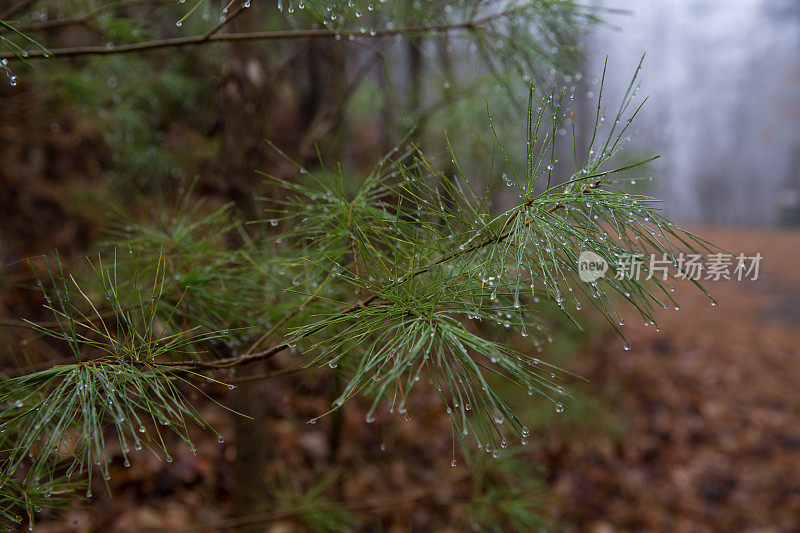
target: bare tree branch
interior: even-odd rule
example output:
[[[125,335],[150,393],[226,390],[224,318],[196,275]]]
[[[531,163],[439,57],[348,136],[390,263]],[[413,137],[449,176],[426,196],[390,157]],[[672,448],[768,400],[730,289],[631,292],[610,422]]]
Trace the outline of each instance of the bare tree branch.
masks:
[[[84,46],[59,48],[48,50],[47,54],[40,50],[28,50],[25,58],[29,60],[47,57],[72,57],[88,55],[105,55],[131,53],[159,49],[223,42],[250,40],[260,40],[319,39],[337,38],[349,41],[358,38],[364,39],[407,34],[423,34],[464,30],[475,31],[484,25],[500,19],[507,18],[518,12],[522,8],[515,8],[477,19],[459,22],[411,27],[373,30],[369,32],[340,30],[317,29],[299,30],[281,30],[257,32],[244,32],[221,34],[213,33],[217,27],[204,34],[112,46]],[[5,52],[0,55],[0,59],[19,59],[14,53]]]

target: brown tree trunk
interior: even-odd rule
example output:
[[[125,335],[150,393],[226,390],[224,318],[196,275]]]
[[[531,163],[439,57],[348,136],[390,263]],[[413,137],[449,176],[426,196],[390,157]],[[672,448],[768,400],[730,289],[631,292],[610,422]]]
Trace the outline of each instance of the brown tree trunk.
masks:
[[[244,216],[251,219],[261,216],[261,210],[256,200],[262,179],[255,171],[268,168],[265,143],[269,97],[266,74],[256,53],[255,45],[247,42],[238,42],[230,45],[219,91],[219,123],[221,131],[221,149],[218,162],[221,181],[215,185],[228,198],[234,201]],[[266,468],[270,459],[269,432],[267,421],[270,406],[264,395],[265,382],[244,382],[237,388],[233,402],[233,409],[252,418],[235,416],[235,484],[233,492],[233,513],[237,516],[250,514],[261,508],[268,498],[266,487]],[[232,23],[235,31],[252,31],[255,18],[244,14]],[[263,372],[263,364],[257,363],[237,369],[237,376],[243,376]]]

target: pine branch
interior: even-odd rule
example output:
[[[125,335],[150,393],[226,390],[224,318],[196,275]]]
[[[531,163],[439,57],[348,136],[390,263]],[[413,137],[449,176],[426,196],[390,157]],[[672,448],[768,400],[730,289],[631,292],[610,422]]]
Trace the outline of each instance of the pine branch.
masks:
[[[653,323],[653,309],[672,300],[667,282],[612,277],[575,285],[580,251],[590,248],[612,265],[617,255],[657,251],[674,260],[679,249],[706,245],[662,217],[653,199],[616,188],[616,176],[650,160],[613,165],[631,118],[633,81],[606,133],[599,132],[600,114],[586,158],[558,184],[554,144],[560,123],[569,116],[566,92],[551,90],[536,109],[531,86],[525,132],[524,169],[504,148],[489,116],[494,143],[489,184],[482,194],[465,175],[449,144],[447,174],[417,148],[395,157],[397,148],[381,159],[354,192],[338,167],[331,176],[297,166],[301,176],[296,182],[266,176],[284,188],[264,235],[273,234],[280,221],[288,227],[273,241],[255,242],[242,231],[240,246],[231,244],[242,223],[231,219],[228,205],[202,216],[185,195],[161,226],[127,224],[115,246],[124,250],[119,261],[91,264],[96,279],[90,285],[65,272],[60,260],[42,289],[55,323],[33,325],[37,332],[62,343],[73,362],[0,381],[0,422],[8,431],[9,451],[0,474],[21,475],[26,456],[32,459],[26,484],[57,472],[47,450],[60,445],[65,431],[79,435],[68,470],[92,477],[94,465],[106,476],[108,459],[102,428],[109,423],[123,443],[142,439],[137,424],[144,415],[163,421],[189,445],[187,423],[205,424],[176,385],[205,372],[263,361],[297,345],[310,360],[303,366],[247,377],[241,380],[269,379],[326,363],[334,369],[341,361],[349,376],[329,413],[357,395],[373,399],[365,421],[373,422],[378,405],[385,401],[393,412],[407,414],[414,385],[425,376],[438,392],[454,433],[465,444],[467,435],[493,457],[517,435],[523,445],[531,433],[496,389],[497,382],[510,382],[564,410],[564,371],[498,341],[513,326],[537,349],[552,339],[544,326],[539,303],[547,298],[579,326],[564,301],[582,295],[619,331],[615,293],[634,306],[645,320]],[[504,183],[519,194],[517,205],[493,215],[488,201],[495,156],[502,161]],[[148,445],[167,453],[158,432]],[[42,450],[37,442],[50,434]]]

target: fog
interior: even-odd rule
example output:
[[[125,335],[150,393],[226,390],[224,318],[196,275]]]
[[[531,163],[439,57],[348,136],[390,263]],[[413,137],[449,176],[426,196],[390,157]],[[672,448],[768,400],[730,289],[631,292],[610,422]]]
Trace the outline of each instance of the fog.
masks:
[[[800,208],[800,3],[796,0],[664,0],[658,1],[606,0],[603,5],[623,8],[633,12],[625,15],[603,15],[610,24],[596,30],[585,42],[587,78],[599,77],[607,53],[609,58],[606,88],[610,95],[619,95],[629,81],[640,55],[646,54],[640,93],[650,98],[638,122],[638,134],[632,144],[633,149],[655,151],[663,155],[656,168],[659,186],[655,194],[666,202],[667,213],[680,220],[693,222],[766,225],[798,223]]]

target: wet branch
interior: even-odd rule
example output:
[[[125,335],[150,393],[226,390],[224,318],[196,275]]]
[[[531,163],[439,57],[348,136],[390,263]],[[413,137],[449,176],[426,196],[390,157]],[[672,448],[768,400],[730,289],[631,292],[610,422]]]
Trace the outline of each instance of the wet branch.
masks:
[[[161,365],[182,368],[205,369],[212,369],[229,368],[268,359],[288,348],[295,345],[298,341],[324,329],[326,325],[322,324],[313,329],[287,339],[272,347],[258,352],[252,352],[251,350],[241,355],[213,361],[195,361],[157,362]],[[405,282],[463,254],[470,253],[503,241],[514,233],[514,228],[510,228],[500,234],[468,247],[450,253],[425,266],[407,274],[388,286],[392,287]],[[332,317],[338,317],[350,314],[374,303],[379,300],[378,294],[373,295],[336,313]],[[294,316],[309,303],[317,298],[312,294],[304,303],[286,316],[279,324],[284,323]],[[564,206],[559,203],[545,209],[545,213],[552,213]],[[519,207],[513,217],[522,210],[532,205],[533,198]],[[272,333],[277,328],[277,324],[268,333]],[[265,334],[257,344],[269,336]]]
[[[287,40],[292,39],[337,38],[347,40],[374,38],[407,34],[421,34],[462,30],[476,31],[482,26],[500,19],[511,17],[523,8],[519,7],[480,18],[459,22],[390,29],[377,29],[370,32],[320,29],[294,30],[282,30],[255,32],[240,32],[217,34],[218,27],[213,28],[210,32],[192,36],[163,39],[112,46],[82,46],[51,49],[46,52],[39,50],[27,50],[27,60],[49,57],[72,57],[88,55],[108,55],[141,52],[150,50],[224,42],[255,40]],[[14,53],[7,52],[0,54],[0,59],[19,59]]]

